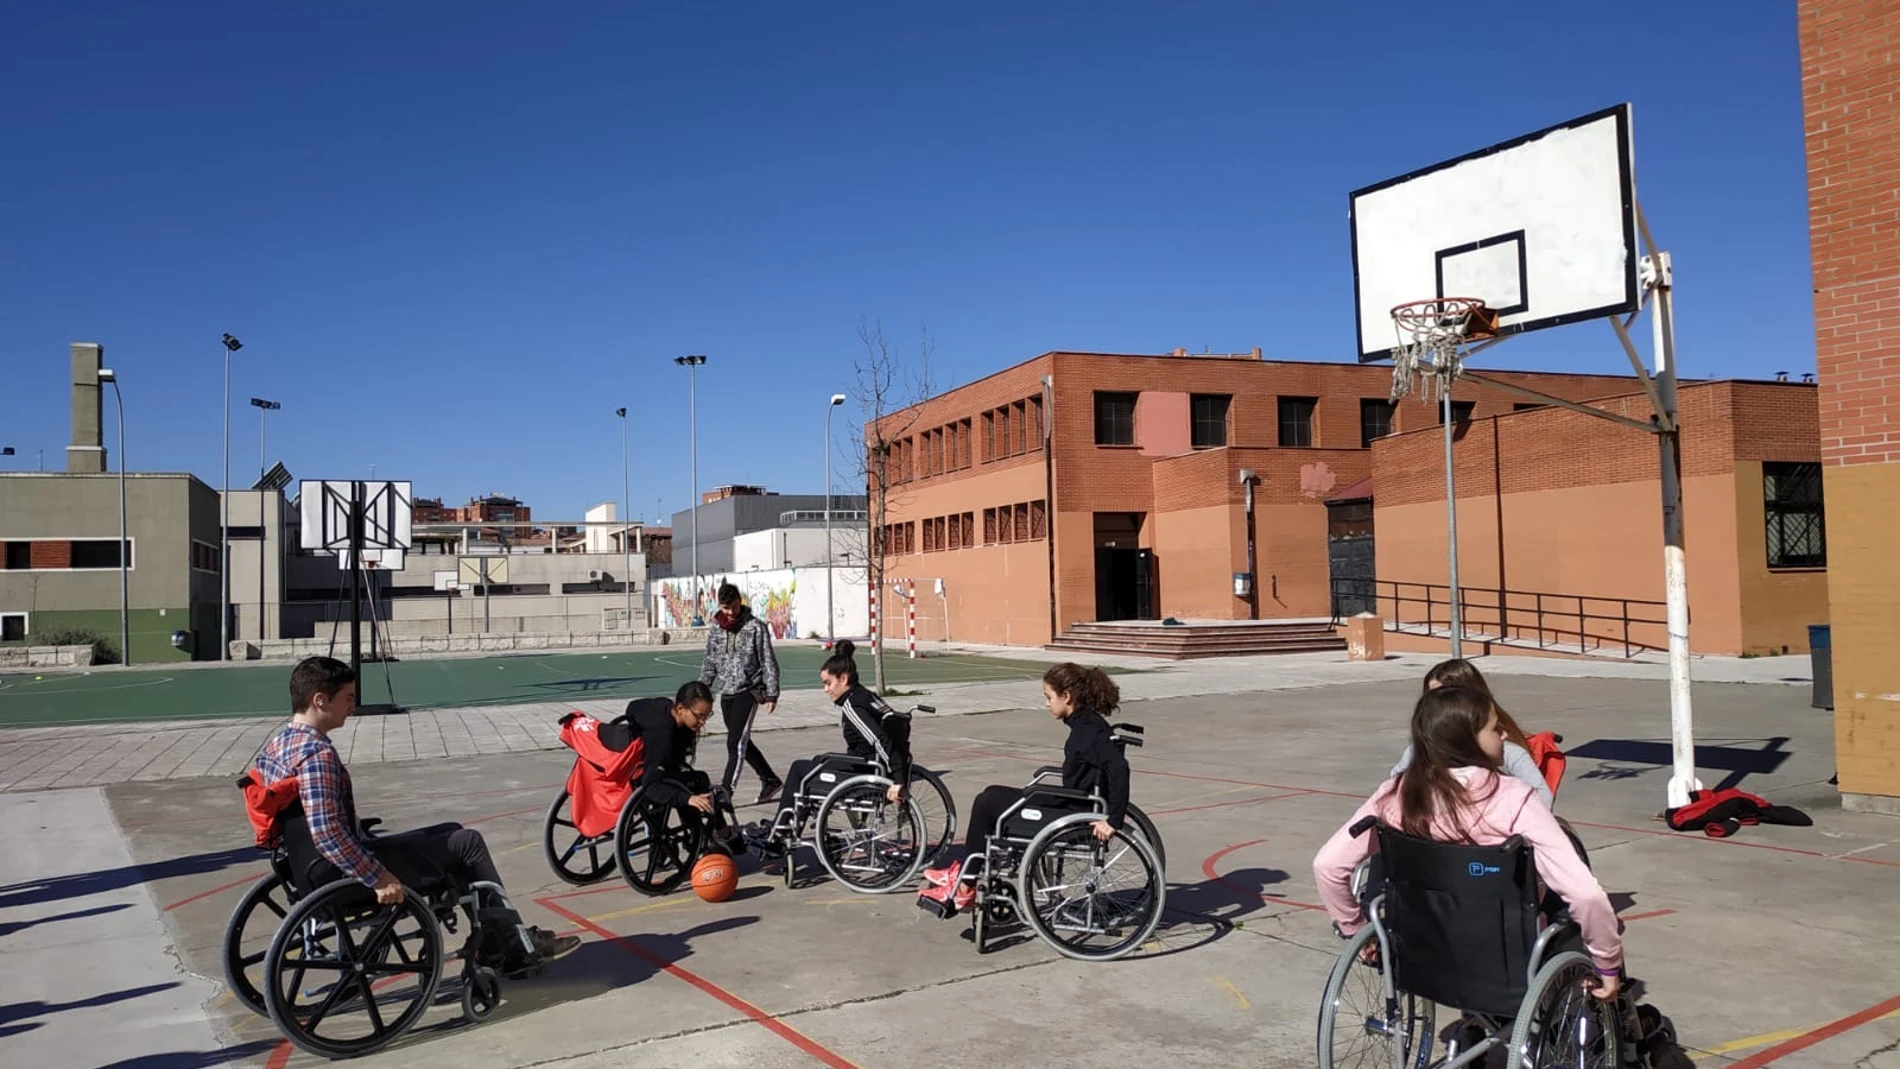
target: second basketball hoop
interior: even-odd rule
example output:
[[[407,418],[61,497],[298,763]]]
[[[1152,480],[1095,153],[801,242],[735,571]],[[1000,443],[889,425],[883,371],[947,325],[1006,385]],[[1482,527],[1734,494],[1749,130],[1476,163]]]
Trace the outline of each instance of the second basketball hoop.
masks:
[[[1498,337],[1498,315],[1482,299],[1465,297],[1443,297],[1406,302],[1392,308],[1391,315],[1399,343],[1391,351],[1394,367],[1389,401],[1395,403],[1412,391],[1421,374],[1430,374],[1438,397],[1449,391],[1453,379],[1460,373],[1468,344]]]

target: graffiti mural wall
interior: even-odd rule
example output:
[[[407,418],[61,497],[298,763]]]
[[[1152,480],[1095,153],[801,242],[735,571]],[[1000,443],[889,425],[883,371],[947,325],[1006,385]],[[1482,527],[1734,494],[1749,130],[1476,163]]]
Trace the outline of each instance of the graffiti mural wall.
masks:
[[[698,615],[708,623],[717,612],[716,589],[727,581],[737,586],[754,613],[768,624],[775,639],[824,637],[826,600],[824,567],[761,570],[701,577]],[[841,638],[861,638],[868,634],[868,607],[864,568],[833,568],[834,588],[835,634]],[[655,600],[654,617],[660,628],[691,627],[694,616],[693,582],[689,576],[657,580],[652,586]]]

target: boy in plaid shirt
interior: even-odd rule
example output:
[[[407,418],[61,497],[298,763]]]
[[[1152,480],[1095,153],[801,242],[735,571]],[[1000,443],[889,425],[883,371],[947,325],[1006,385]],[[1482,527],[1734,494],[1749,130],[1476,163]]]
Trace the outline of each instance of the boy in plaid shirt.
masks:
[[[265,783],[297,776],[300,803],[308,831],[319,853],[341,872],[373,889],[379,904],[393,904],[403,900],[405,876],[412,884],[435,867],[469,880],[502,884],[481,833],[451,822],[372,840],[363,839],[355,808],[350,777],[328,734],[345,723],[356,704],[356,675],[349,666],[329,657],[310,657],[298,664],[289,682],[294,716],[259,752],[254,762]],[[508,918],[525,932],[534,952],[525,952],[518,941],[510,941],[518,950],[512,973],[568,953],[579,944],[578,936],[558,937],[543,928],[525,926],[511,909]]]

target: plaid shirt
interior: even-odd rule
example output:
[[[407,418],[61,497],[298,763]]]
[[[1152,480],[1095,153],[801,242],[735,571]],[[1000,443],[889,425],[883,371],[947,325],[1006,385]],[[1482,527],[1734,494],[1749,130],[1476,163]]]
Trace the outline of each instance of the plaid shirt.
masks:
[[[330,739],[310,726],[292,722],[267,741],[254,760],[256,767],[267,783],[291,776],[299,777],[299,798],[311,837],[322,855],[344,873],[372,887],[384,876],[385,868],[362,845],[357,837],[358,824],[349,774]]]

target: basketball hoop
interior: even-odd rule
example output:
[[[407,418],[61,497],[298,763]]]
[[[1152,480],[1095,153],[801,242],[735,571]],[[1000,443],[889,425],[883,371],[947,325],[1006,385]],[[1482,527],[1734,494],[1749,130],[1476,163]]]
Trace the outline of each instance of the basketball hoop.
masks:
[[[1395,364],[1389,401],[1395,403],[1411,392],[1423,369],[1431,375],[1438,395],[1450,389],[1451,380],[1460,375],[1467,344],[1496,337],[1498,317],[1481,298],[1443,297],[1403,303],[1392,308],[1391,315],[1400,344],[1390,351]]]

